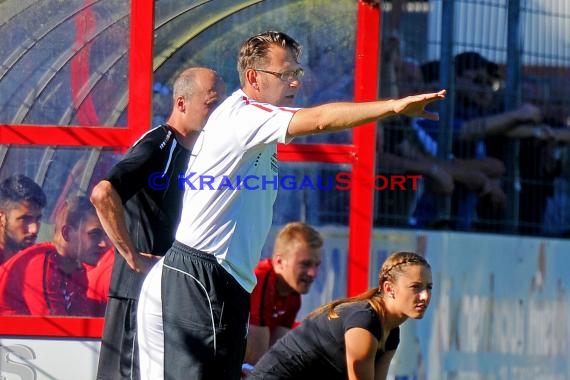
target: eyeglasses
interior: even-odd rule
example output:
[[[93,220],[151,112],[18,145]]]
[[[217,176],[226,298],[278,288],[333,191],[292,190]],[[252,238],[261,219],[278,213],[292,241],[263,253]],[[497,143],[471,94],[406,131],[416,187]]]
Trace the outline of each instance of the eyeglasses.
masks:
[[[271,71],[254,68],[253,70],[254,70],[274,75],[275,76],[284,81],[291,82],[296,80],[300,80],[304,75],[304,71],[301,67],[295,70],[285,71],[280,73]]]

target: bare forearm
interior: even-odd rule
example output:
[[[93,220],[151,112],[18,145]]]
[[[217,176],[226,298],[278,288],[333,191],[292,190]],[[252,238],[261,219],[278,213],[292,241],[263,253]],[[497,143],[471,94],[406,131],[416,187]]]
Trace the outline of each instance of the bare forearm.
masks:
[[[487,179],[486,179],[485,175],[478,171],[470,168],[463,167],[459,167],[455,165],[446,165],[446,169],[452,177],[456,182],[465,185],[469,189],[476,192],[482,190],[485,185]]]
[[[282,326],[278,326],[276,327],[270,331],[270,346],[271,346],[278,340],[284,336],[291,329]]]
[[[515,127],[508,132],[507,136],[513,138],[533,138],[545,141],[550,141],[562,144],[566,144],[570,143],[570,129],[553,128],[548,125],[542,124],[537,125],[524,125]]]
[[[538,129],[538,128],[533,126],[521,125],[523,126],[518,126],[510,130],[506,133],[507,137],[512,138],[529,138],[536,137]]]
[[[445,95],[445,89],[437,93],[421,94],[394,100],[381,100],[356,103],[346,102],[330,103],[314,107],[302,109],[295,113],[288,127],[288,136],[299,136],[318,133],[335,132],[355,127],[370,122],[398,114],[402,115],[422,117],[437,120],[437,115],[425,110],[426,106],[432,102],[443,99]]]
[[[492,157],[486,157],[481,159],[456,159],[452,161],[448,161],[447,164],[459,171],[477,171],[492,179],[497,179],[504,175],[506,169],[502,161]]]
[[[382,172],[405,172],[411,174],[424,176],[427,181],[430,188],[434,193],[445,195],[450,195],[453,191],[454,186],[453,179],[450,174],[446,172],[444,165],[440,164],[437,159],[426,156],[419,159],[412,159],[394,155],[389,153],[382,153],[380,156],[380,167]]]
[[[246,352],[244,362],[255,365],[264,353],[269,349],[270,345],[270,332],[268,327],[264,326],[258,326],[250,324],[249,329],[247,340]]]
[[[415,170],[414,164],[415,160],[403,157],[398,156],[387,152],[383,152],[378,156],[380,170],[383,172],[393,173],[391,172],[403,172],[414,171],[418,174],[424,174],[419,170]]]
[[[134,270],[138,270],[137,252],[128,232],[125,219],[123,206],[119,196],[108,181],[101,181],[94,189],[91,196],[91,200],[96,210],[102,225],[109,238],[119,252],[125,259],[130,267]]]
[[[430,176],[436,163],[433,161],[412,159],[395,155],[390,153],[382,153],[379,157],[379,164],[380,172],[385,173],[406,173]]]
[[[330,103],[314,107],[302,109],[297,112],[291,121],[288,131],[291,136],[296,136],[319,133],[335,132],[347,129],[386,117],[394,115],[394,113],[392,101],[379,101],[375,102],[352,103],[346,102]]]
[[[496,135],[504,133],[517,124],[516,114],[512,112],[508,112],[508,113],[478,118],[466,121],[461,130],[461,138],[468,140],[479,139],[489,136]]]

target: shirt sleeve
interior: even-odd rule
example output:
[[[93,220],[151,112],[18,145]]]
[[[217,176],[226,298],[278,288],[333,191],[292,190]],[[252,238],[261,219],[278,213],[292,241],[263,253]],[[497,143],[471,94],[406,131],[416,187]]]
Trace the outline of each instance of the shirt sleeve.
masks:
[[[368,331],[378,340],[380,340],[381,327],[379,318],[371,307],[366,304],[359,303],[352,305],[347,305],[344,311],[341,312],[341,317],[343,321],[343,327],[345,332],[352,328],[362,328]]]
[[[0,266],[0,314],[5,315],[25,315],[29,313],[23,294],[24,290],[24,283],[25,265],[18,261],[18,257],[14,256],[11,259]]]
[[[255,146],[263,144],[282,143],[287,143],[292,140],[287,138],[287,132],[289,124],[293,116],[299,108],[276,107],[269,104],[252,102],[244,106],[240,115],[239,127],[237,131],[238,138],[245,149],[249,149]]]
[[[362,304],[355,304],[347,307],[346,314],[342,316],[344,323],[344,332],[351,328],[358,327],[363,328],[370,332],[377,340],[381,340],[381,333],[382,329],[380,319],[374,310],[366,303],[363,308]],[[389,351],[396,350],[399,344],[400,331],[398,326],[397,328],[391,330],[385,342],[385,351]]]
[[[122,159],[111,170],[107,178],[119,195],[123,204],[133,196],[138,191],[147,184],[151,174],[158,173],[163,169],[157,165],[163,161],[157,157],[159,150],[159,146],[150,140],[142,140],[130,149]]]

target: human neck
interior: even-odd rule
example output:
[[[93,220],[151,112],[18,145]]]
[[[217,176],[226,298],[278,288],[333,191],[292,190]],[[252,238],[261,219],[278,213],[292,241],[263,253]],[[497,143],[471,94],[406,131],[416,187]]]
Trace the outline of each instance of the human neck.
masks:
[[[382,317],[382,324],[383,328],[389,331],[397,327],[406,321],[408,317],[399,313],[394,312],[390,308],[389,301],[385,306],[385,311]]]
[[[1,242],[0,243],[0,262],[5,262],[17,253],[22,249],[19,245],[15,244],[12,244],[10,240],[6,241],[5,240]]]
[[[58,263],[64,273],[69,274],[70,274],[77,270],[80,266],[77,260],[74,258],[67,257],[62,255],[58,253],[57,257]]]
[[[61,268],[64,273],[70,274],[76,270],[81,266],[76,257],[72,256],[68,254],[67,244],[56,237],[52,242],[57,254],[56,256],[56,260],[58,264]]]
[[[293,292],[291,288],[279,274],[277,274],[276,289],[279,296],[283,297],[287,296]]]
[[[200,133],[200,131],[196,129],[183,130],[177,127],[177,123],[170,120],[165,124],[172,129],[175,135],[177,142],[187,149],[191,149],[193,146]]]

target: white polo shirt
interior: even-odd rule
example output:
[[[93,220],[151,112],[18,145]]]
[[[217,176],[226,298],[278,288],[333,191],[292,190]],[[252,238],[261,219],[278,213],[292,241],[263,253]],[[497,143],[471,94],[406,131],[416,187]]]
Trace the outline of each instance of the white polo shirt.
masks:
[[[222,266],[250,293],[256,284],[254,268],[258,262],[272,222],[273,205],[279,187],[278,178],[278,164],[276,154],[276,143],[287,143],[286,132],[291,119],[298,108],[277,107],[269,104],[256,102],[248,98],[243,91],[238,90],[225,100],[211,115],[203,131],[194,146],[191,159],[184,177],[179,179],[179,184],[185,191],[181,218],[176,235],[176,240],[188,246],[214,255]]]

